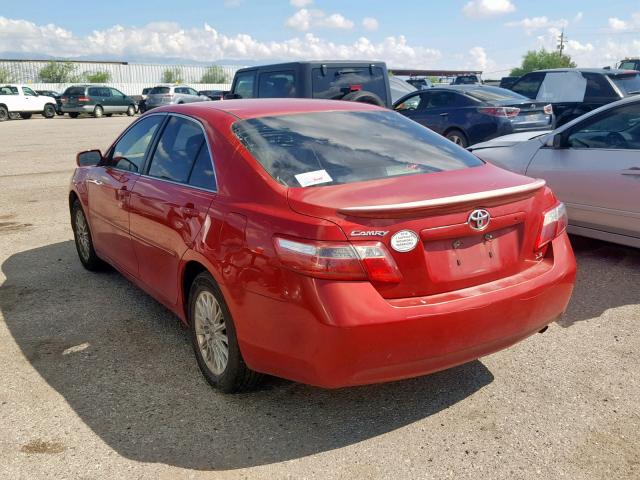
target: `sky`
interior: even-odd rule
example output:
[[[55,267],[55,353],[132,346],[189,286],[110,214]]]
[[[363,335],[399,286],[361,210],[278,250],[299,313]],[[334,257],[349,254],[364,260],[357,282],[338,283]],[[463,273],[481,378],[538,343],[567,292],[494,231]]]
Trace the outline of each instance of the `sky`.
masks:
[[[18,2],[4,2],[0,9],[0,52],[44,55],[57,57],[108,58],[123,60],[161,61],[169,58],[192,62],[210,62],[236,60],[240,63],[265,63],[294,59],[356,59],[385,60],[389,67],[467,69],[483,69],[486,78],[508,74],[508,70],[519,65],[526,50],[556,47],[559,33],[563,28],[568,39],[565,50],[581,67],[600,67],[613,64],[627,56],[640,56],[640,0],[537,0],[440,0],[436,1],[342,0],[184,0],[165,2],[158,0],[113,0],[97,2],[87,1],[52,8],[50,1],[22,0]]]

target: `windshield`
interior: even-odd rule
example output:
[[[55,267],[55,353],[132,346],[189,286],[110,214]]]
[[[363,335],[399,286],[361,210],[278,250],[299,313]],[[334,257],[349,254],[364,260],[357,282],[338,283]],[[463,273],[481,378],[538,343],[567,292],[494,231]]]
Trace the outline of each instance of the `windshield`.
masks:
[[[390,111],[351,112],[322,112],[250,119],[235,123],[231,129],[247,149],[274,179],[288,187],[305,187],[315,185],[343,184],[406,175],[454,170],[477,166],[483,164],[479,159],[446,139],[401,115]]]
[[[382,68],[378,67],[368,68],[370,67],[337,68],[314,68],[312,71],[312,78],[313,98],[330,99],[341,99],[346,95],[352,92],[359,90],[375,93],[386,105],[388,101],[387,94],[387,89],[385,79],[385,73]]]
[[[637,70],[640,66],[640,60],[632,60],[628,61],[625,61],[621,62],[618,68],[624,70]]]
[[[168,87],[153,87],[149,92],[150,95],[161,94],[166,94],[170,93],[170,88]]]
[[[517,99],[520,100],[528,100],[526,97],[510,90],[497,87],[486,86],[481,88],[473,89],[467,89],[464,93],[474,98],[483,101],[505,101]]]
[[[85,93],[85,87],[70,87],[65,90],[64,95],[71,96],[83,96]]]
[[[624,94],[631,94],[640,93],[640,74],[628,74],[624,75],[618,75],[611,77],[613,81]]]

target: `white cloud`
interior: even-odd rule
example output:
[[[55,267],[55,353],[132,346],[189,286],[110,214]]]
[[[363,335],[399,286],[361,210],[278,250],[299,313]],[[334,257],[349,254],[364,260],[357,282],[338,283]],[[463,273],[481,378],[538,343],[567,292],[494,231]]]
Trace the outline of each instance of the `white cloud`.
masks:
[[[295,7],[298,8],[303,8],[312,4],[314,0],[290,0],[290,4]]]
[[[477,70],[486,70],[489,64],[488,56],[484,48],[479,46],[477,46],[470,49],[469,52],[471,59],[470,63],[467,64],[467,68]]]
[[[232,8],[239,7],[243,2],[243,0],[224,0],[224,6],[228,8]]]
[[[575,23],[579,23],[578,22],[582,21],[584,14],[583,16],[583,11],[582,13],[581,11],[577,13],[573,19],[574,24]]]
[[[362,25],[364,29],[370,31],[374,31],[378,29],[379,27],[379,23],[377,19],[370,17],[364,17],[362,21]]]
[[[627,22],[615,17],[611,18],[609,18],[608,22],[611,29],[620,31],[629,29],[629,26]]]
[[[313,28],[351,29],[354,25],[354,22],[337,13],[326,15],[322,10],[312,9],[311,10],[303,8],[296,12],[285,21],[285,26],[301,31],[307,31]]]
[[[463,12],[466,16],[475,18],[480,17],[496,16],[512,12],[516,10],[515,5],[509,0],[471,0],[463,7]]]
[[[189,61],[214,61],[224,59],[268,60],[313,59],[369,59],[385,60],[391,68],[414,67],[429,68],[441,67],[442,53],[436,49],[409,44],[404,36],[391,36],[375,43],[364,36],[351,43],[336,43],[309,33],[283,41],[261,42],[247,34],[225,35],[206,23],[200,28],[182,28],[179,24],[171,22],[157,22],[138,27],[113,26],[103,30],[97,30],[86,36],[77,36],[72,32],[52,24],[39,25],[29,21],[0,17],[0,44],[5,51],[32,52],[61,57],[93,56],[163,58],[177,57]]]
[[[528,36],[538,30],[552,28],[565,28],[570,24],[566,19],[552,20],[545,16],[541,16],[542,17],[525,18],[521,20],[508,22],[505,25],[509,27],[515,27],[520,28],[525,31]]]
[[[630,19],[626,20],[621,19],[616,17],[612,17],[608,19],[608,24],[611,30],[621,32],[619,31],[624,31],[640,29],[640,11],[631,14]]]

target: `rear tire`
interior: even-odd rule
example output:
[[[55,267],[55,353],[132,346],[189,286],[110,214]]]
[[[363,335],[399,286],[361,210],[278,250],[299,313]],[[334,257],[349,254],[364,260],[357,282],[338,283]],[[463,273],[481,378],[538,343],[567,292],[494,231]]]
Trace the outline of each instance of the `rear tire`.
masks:
[[[9,120],[9,114],[8,109],[4,106],[0,105],[0,122],[3,122]]]
[[[22,118],[20,113],[18,112],[9,112],[9,114],[8,115],[10,120],[18,120]]]
[[[77,252],[83,267],[90,271],[97,271],[103,269],[105,264],[97,255],[94,249],[90,228],[79,199],[75,199],[71,208],[71,220]]]
[[[126,115],[128,116],[132,116],[135,114],[136,110],[134,105],[129,105],[128,109],[127,107]]]
[[[100,118],[104,115],[104,111],[102,106],[98,105],[94,108],[93,115],[96,118]]]
[[[56,114],[56,110],[54,105],[50,104],[46,104],[43,111],[42,115],[47,119],[54,118]]]
[[[189,292],[188,313],[191,341],[199,368],[209,384],[225,393],[231,393],[250,390],[256,386],[262,377],[262,375],[249,369],[243,359],[238,345],[235,327],[232,318],[222,294],[217,284],[208,272],[203,272],[194,279]]]
[[[469,144],[468,140],[465,134],[461,131],[456,129],[452,129],[445,134],[445,137],[454,143],[462,147],[463,148],[467,148]]]
[[[69,112],[68,114],[70,118],[74,118],[74,119],[78,117],[79,115],[79,113],[77,112]]]
[[[351,101],[370,104],[378,106],[385,106],[385,105],[381,98],[375,93],[361,90],[362,91],[358,91],[352,92],[344,96],[341,100],[347,101]]]
[[[26,119],[30,119],[32,117],[32,113],[20,113],[21,118]]]

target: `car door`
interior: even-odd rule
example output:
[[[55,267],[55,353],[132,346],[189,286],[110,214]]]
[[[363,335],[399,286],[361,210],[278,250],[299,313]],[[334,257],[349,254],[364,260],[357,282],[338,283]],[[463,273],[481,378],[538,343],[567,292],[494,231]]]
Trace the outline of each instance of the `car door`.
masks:
[[[185,252],[192,246],[205,221],[207,212],[215,194],[216,187],[209,147],[201,124],[193,118],[171,114],[151,155],[144,175],[136,182],[131,197],[131,233],[139,265],[140,278],[159,298],[169,305],[174,305],[178,295],[178,270],[180,261]]]
[[[138,274],[138,264],[130,237],[129,214],[130,193],[142,170],[153,137],[165,116],[156,114],[145,117],[132,125],[117,141],[106,155],[102,164],[92,169],[86,180],[88,196],[89,216],[95,248],[99,255],[106,257],[120,269],[134,276]]]
[[[126,112],[129,105],[124,94],[120,91],[114,88],[109,88],[110,94],[110,103],[113,109],[112,112],[115,113],[122,113]]]
[[[185,89],[185,90],[189,98],[188,102],[196,102],[205,100],[198,94],[198,92],[194,89],[189,87]]]
[[[29,87],[24,86],[21,87],[23,95],[22,96],[22,104],[21,111],[28,112],[41,112],[44,108],[44,103],[40,97]]]
[[[432,90],[428,94],[428,102],[424,102],[423,106],[418,114],[419,122],[436,132],[440,134],[444,134],[448,127],[457,121],[456,114],[459,93],[445,90],[436,91]]]
[[[620,234],[640,237],[640,101],[622,105],[586,119],[562,133],[566,148],[543,147],[536,153],[526,172],[529,176],[544,178],[560,199],[567,205],[570,224]]]

